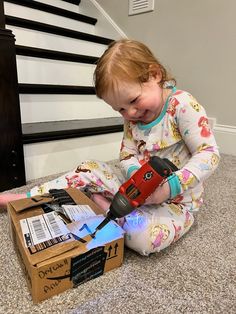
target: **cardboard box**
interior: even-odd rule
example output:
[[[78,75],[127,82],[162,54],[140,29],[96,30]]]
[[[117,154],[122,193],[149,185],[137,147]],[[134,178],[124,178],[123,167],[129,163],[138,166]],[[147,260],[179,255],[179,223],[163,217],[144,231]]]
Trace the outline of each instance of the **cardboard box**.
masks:
[[[113,221],[109,222],[102,230],[98,231],[94,239],[90,235],[104,218],[101,211],[97,205],[81,192],[76,189],[71,188],[63,190],[69,194],[76,204],[89,205],[90,211],[96,214],[96,216],[88,217],[77,221],[64,223],[61,218],[55,211],[45,214],[45,204],[52,204],[52,198],[46,195],[34,197],[30,199],[24,199],[10,202],[8,206],[9,224],[11,237],[22,262],[28,284],[32,297],[34,303],[47,299],[68,289],[79,285],[121,265],[123,261],[124,240],[122,228]],[[56,217],[56,224],[53,219],[50,223],[51,233],[45,229],[44,222]],[[57,236],[58,230],[63,233]]]

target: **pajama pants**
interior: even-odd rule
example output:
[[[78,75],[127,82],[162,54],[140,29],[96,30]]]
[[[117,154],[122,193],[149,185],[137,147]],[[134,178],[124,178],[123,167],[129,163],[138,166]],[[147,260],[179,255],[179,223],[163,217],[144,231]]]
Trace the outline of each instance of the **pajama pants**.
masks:
[[[136,209],[122,219],[119,219],[118,222],[125,232],[125,242],[126,246],[136,251],[142,255],[148,255],[151,253],[158,252],[164,249],[184,235],[188,231],[192,225],[194,220],[193,214],[189,210],[190,207],[182,204],[176,204],[169,202],[158,205],[144,205]],[[65,174],[58,178],[33,188],[30,192],[31,196],[46,193],[51,189],[58,189],[71,187],[76,188],[93,193],[99,193],[108,199],[112,200],[113,196],[118,190],[120,186],[125,180],[121,173],[117,174],[104,162],[89,160],[84,162],[74,170]]]

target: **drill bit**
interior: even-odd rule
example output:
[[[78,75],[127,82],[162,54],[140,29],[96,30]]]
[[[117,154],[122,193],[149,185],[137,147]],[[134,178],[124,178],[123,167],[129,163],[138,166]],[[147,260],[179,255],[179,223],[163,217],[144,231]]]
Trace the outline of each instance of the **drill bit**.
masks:
[[[98,231],[102,229],[106,224],[107,226],[107,223],[109,223],[111,219],[110,218],[108,215],[96,228],[94,232],[91,234],[90,234],[92,238],[95,238],[95,236],[97,232]]]

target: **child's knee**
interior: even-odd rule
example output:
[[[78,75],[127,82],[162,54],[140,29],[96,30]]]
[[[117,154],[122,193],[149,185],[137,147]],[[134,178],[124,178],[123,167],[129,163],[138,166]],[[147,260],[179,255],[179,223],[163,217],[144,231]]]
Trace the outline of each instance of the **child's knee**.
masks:
[[[152,253],[158,252],[169,246],[174,240],[175,234],[175,229],[173,224],[170,219],[162,218],[157,222],[153,221],[149,221],[147,217],[142,217],[142,219],[136,219],[132,221],[126,221],[123,226],[123,228],[126,232],[125,237],[125,242],[126,246],[136,251],[142,255],[148,255]]]
[[[152,253],[158,252],[166,248],[176,241],[186,233],[190,228],[193,223],[193,218],[192,214],[187,214],[185,219],[183,216],[182,219],[173,219],[170,217],[155,217],[147,215],[137,215],[137,213],[134,215],[130,215],[126,217],[122,227],[126,231],[125,238],[125,242],[126,246],[136,251],[142,255],[148,255]]]

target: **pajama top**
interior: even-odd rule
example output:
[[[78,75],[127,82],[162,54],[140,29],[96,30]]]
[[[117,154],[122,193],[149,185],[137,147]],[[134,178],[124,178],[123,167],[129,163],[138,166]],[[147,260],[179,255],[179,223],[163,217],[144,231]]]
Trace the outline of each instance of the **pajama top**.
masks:
[[[213,133],[209,126],[207,117],[204,109],[191,94],[185,91],[178,90],[174,87],[164,106],[160,116],[152,122],[148,124],[144,124],[128,121],[124,121],[124,131],[120,154],[120,160],[121,168],[126,176],[129,177],[132,171],[138,168],[152,156],[158,156],[162,158],[167,158],[178,167],[179,170],[175,172],[177,181],[177,188],[171,201],[172,202],[186,205],[191,211],[197,211],[202,202],[203,185],[203,181],[212,174],[219,162],[219,153]]]

